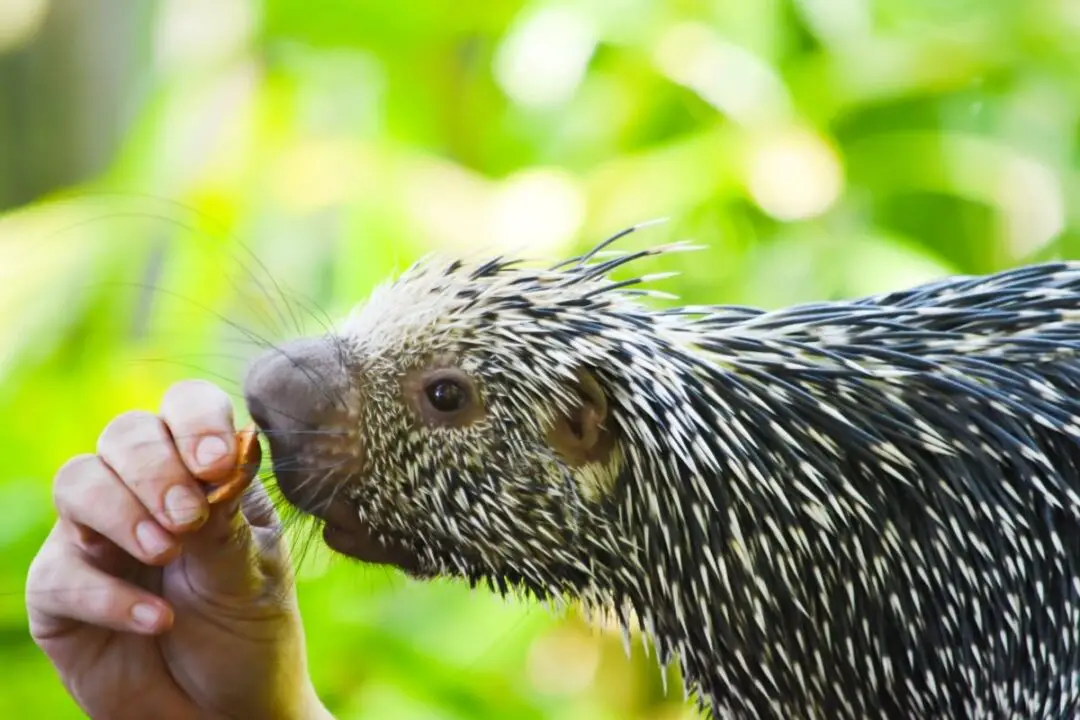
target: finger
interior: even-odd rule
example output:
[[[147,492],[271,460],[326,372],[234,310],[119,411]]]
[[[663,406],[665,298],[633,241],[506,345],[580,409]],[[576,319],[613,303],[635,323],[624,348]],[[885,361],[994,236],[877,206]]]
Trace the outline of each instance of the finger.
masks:
[[[81,539],[82,549],[88,553],[94,553],[97,538],[83,531],[88,530],[122,549],[131,556],[146,564],[161,565],[171,561],[177,554],[179,546],[174,537],[163,529],[151,516],[147,509],[97,455],[82,455],[71,459],[60,468],[56,475],[53,486],[54,503],[61,518],[73,524],[76,529],[73,534]]]
[[[271,575],[280,579],[286,579],[291,573],[292,569],[289,558],[288,549],[284,541],[284,530],[280,517],[263,485],[257,482],[252,484],[242,496],[240,510],[250,526],[265,571]]]
[[[265,487],[256,480],[251,483],[240,498],[240,510],[251,525],[259,528],[280,529],[280,518]]]
[[[236,446],[233,409],[229,396],[221,389],[209,382],[194,380],[177,383],[168,389],[162,401],[161,415],[173,438],[180,457],[191,474],[207,482],[221,481],[230,476],[235,468]]]
[[[103,572],[89,564],[79,551],[62,540],[64,535],[58,524],[32,564],[28,575],[26,591],[31,632],[36,641],[46,640],[70,627],[72,621],[124,632],[155,634],[168,629],[173,621],[172,609],[162,598]]]
[[[185,539],[184,555],[186,572],[191,582],[205,594],[230,596],[247,595],[253,590],[258,578],[258,547],[254,544],[251,524],[240,510],[241,497],[211,508],[210,516],[204,525]]]
[[[203,593],[220,597],[251,597],[265,595],[267,590],[287,579],[290,571],[279,532],[275,527],[276,515],[264,488],[259,483],[252,483],[240,498],[212,507],[210,518],[203,527],[185,539],[184,554],[186,572],[191,583]]]
[[[107,465],[150,513],[166,530],[176,533],[188,531],[202,524],[208,515],[209,507],[200,483],[187,471],[174,446],[172,438],[164,422],[158,416],[144,412],[129,412],[114,419],[103,431],[98,443],[98,453]]]

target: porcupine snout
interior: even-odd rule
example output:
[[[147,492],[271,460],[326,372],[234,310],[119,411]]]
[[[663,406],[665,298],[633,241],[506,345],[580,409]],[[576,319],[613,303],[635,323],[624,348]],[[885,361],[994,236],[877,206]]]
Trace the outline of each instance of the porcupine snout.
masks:
[[[257,357],[248,369],[244,385],[245,401],[252,419],[267,439],[278,487],[287,500],[301,510],[338,524],[348,523],[356,515],[344,506],[343,494],[334,492],[360,465],[362,454],[346,410],[346,393],[349,386],[348,371],[332,338],[301,338],[280,345]]]

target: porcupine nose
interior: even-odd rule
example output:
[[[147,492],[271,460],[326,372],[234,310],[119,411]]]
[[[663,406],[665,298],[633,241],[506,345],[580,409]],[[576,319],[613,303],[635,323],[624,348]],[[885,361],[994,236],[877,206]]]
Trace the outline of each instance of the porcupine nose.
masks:
[[[316,498],[299,497],[299,488],[312,485],[303,481],[310,473],[305,472],[305,463],[318,456],[318,449],[312,447],[325,432],[327,425],[342,403],[342,392],[346,386],[345,372],[337,349],[330,338],[304,338],[279,345],[257,357],[249,367],[244,384],[245,401],[252,419],[267,439],[279,487],[289,500],[302,507],[312,504]],[[310,487],[308,495],[319,489]]]

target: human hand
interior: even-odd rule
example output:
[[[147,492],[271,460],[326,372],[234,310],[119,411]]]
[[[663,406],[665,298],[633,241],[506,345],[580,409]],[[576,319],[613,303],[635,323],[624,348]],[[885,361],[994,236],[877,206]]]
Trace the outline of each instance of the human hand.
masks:
[[[221,482],[235,469],[236,448],[232,406],[227,395],[211,383],[188,381],[173,386],[165,395],[159,415],[136,411],[116,417],[100,435],[96,454],[78,456],[65,463],[54,478],[54,496],[59,518],[29,569],[26,593],[31,635],[56,668],[66,689],[90,718],[330,718],[315,695],[307,673],[304,636],[287,555],[278,521],[263,488],[255,481],[242,497],[210,508],[200,481]]]

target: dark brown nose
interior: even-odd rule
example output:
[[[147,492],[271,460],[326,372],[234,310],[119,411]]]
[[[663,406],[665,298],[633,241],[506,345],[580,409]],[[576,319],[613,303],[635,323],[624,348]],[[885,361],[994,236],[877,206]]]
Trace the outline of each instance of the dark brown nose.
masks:
[[[288,497],[290,488],[302,486],[310,468],[318,459],[320,440],[331,432],[345,412],[345,393],[348,381],[341,350],[330,337],[301,339],[280,345],[258,356],[248,370],[244,386],[245,401],[252,418],[267,439],[279,486]],[[296,497],[297,504],[306,505],[305,498]]]

